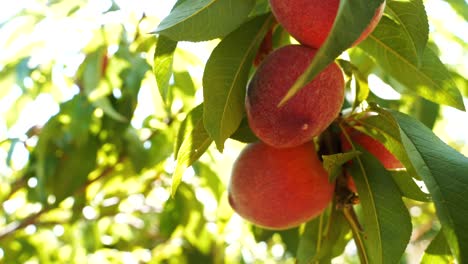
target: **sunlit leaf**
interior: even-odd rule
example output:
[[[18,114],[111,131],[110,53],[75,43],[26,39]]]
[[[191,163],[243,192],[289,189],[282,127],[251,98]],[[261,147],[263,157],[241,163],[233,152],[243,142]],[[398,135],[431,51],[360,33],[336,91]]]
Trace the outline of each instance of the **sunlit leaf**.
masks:
[[[376,28],[370,36],[359,45],[366,52],[371,55],[382,68],[395,79],[406,87],[409,91],[436,103],[448,105],[461,110],[465,109],[460,91],[458,90],[447,69],[434,52],[428,48],[424,49],[422,56],[418,59],[418,52],[413,48],[415,44],[412,41],[406,34],[405,28],[398,24],[394,21],[384,16]]]
[[[137,173],[140,173],[142,169],[146,167],[149,159],[148,150],[144,147],[143,143],[140,139],[135,129],[129,127],[124,133],[123,137],[125,144],[126,151],[134,168]]]
[[[154,58],[154,64],[153,69],[156,79],[159,91],[162,98],[164,102],[168,105],[169,82],[172,75],[173,70],[172,69],[174,53],[177,46],[177,41],[174,41],[164,36],[159,36],[157,41],[155,53]]]
[[[184,130],[179,150],[178,151],[176,167],[172,177],[172,196],[174,196],[179,185],[182,179],[183,174],[186,168],[193,164],[193,162],[197,161],[212,143],[212,140],[206,131],[203,122],[203,105],[199,105],[190,112],[189,115],[192,129],[190,130]]]
[[[255,3],[254,0],[202,0],[198,1],[179,1],[168,16],[161,22],[155,32],[166,36],[176,41],[203,41],[225,36],[246,20]]]
[[[46,193],[54,195],[57,203],[69,196],[73,195],[75,191],[82,187],[84,183],[88,180],[88,174],[95,169],[96,163],[97,152],[99,145],[97,138],[89,133],[92,112],[94,109],[84,96],[78,95],[71,100],[61,105],[61,110],[56,116],[52,117],[44,127],[41,132],[37,147],[37,152],[38,164],[36,170],[38,178],[38,185],[44,202]],[[80,122],[71,122],[74,120],[80,120]]]
[[[245,113],[244,107],[245,89],[247,84],[249,72],[258,48],[264,36],[270,28],[273,21],[272,15],[264,15],[255,18],[244,24],[238,29],[224,38],[213,51],[206,65],[203,77],[204,111],[204,121],[206,129],[215,142],[219,151],[222,151],[224,147],[224,141],[236,131]]]
[[[454,263],[453,257],[451,254],[450,248],[444,235],[444,233],[441,229],[437,234],[426,249],[425,253],[422,258],[420,264],[439,264]]]
[[[429,30],[428,20],[422,0],[389,0],[386,5],[385,12],[399,27],[403,36],[399,37],[391,36],[397,38],[393,41],[398,42],[402,39],[408,40],[407,45],[405,45],[406,51],[405,55],[416,65],[421,65],[417,62],[423,57],[424,50],[425,50],[428,38]]]

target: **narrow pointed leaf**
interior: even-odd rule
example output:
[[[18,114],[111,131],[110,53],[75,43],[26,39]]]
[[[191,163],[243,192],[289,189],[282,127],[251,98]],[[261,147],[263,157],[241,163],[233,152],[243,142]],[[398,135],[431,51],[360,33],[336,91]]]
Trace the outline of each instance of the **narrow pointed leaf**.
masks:
[[[162,35],[160,35],[157,41],[155,53],[154,58],[154,63],[153,70],[156,80],[159,91],[164,103],[168,106],[169,92],[169,82],[173,72],[173,65],[174,53],[176,49],[177,45],[177,41],[174,41]]]
[[[418,121],[404,114],[392,110],[391,113],[398,122],[401,132],[404,145],[415,168],[421,176],[433,198],[437,213],[443,227],[444,233],[452,252],[455,256],[459,263],[465,263],[468,259],[468,222],[468,204],[463,201],[468,197],[468,158],[464,156],[443,142],[429,129]]]
[[[333,258],[338,256],[342,254],[346,246],[352,237],[350,228],[342,211],[332,208],[330,215],[324,235],[322,239],[320,248],[314,258],[314,261],[318,261],[320,263],[331,263]]]
[[[404,165],[409,176],[418,179],[422,179],[415,170],[402,143],[402,140],[399,131],[399,126],[390,113],[372,104],[369,111],[378,113],[379,115],[368,116],[365,114],[360,118],[354,119],[354,128],[363,132],[377,140],[381,143]]]
[[[403,85],[411,92],[435,103],[448,105],[461,110],[465,110],[461,93],[460,92],[452,79],[448,70],[435,53],[426,47],[421,58],[418,60],[418,51],[414,47],[415,43],[406,33],[405,28],[391,19],[384,16],[372,34],[359,45],[362,49],[375,59],[378,64],[390,75]]]
[[[412,58],[414,63],[417,65],[425,50],[428,38],[429,28],[428,20],[422,0],[389,0],[386,5],[385,12],[390,18],[396,22],[401,30],[401,34],[403,34],[400,38],[407,40],[407,46],[405,46],[408,52],[412,54],[406,56]],[[399,39],[395,40],[399,42]]]
[[[363,228],[363,240],[366,256],[369,263],[399,263],[400,260],[410,239],[412,229],[410,216],[405,205],[402,200],[398,188],[393,181],[391,176],[387,170],[378,162],[378,160],[366,151],[356,145],[357,149],[362,152],[357,161],[352,163],[350,172],[353,176],[359,194],[361,205],[360,216],[359,220]]]
[[[176,167],[172,177],[172,196],[174,196],[179,185],[182,179],[183,174],[185,170],[201,157],[201,156],[208,148],[212,142],[212,141],[205,129],[203,123],[203,105],[199,105],[191,111],[186,119],[190,122],[192,129],[185,129],[183,132],[183,136],[179,136],[182,140],[178,151]]]
[[[166,36],[176,41],[203,41],[225,36],[244,22],[255,5],[255,0],[201,0],[197,1],[179,1],[168,16],[161,22],[155,32]]]
[[[423,264],[439,264],[454,263],[453,256],[451,255],[450,248],[447,243],[447,241],[445,238],[444,233],[441,229],[431,242],[427,248],[420,263]]]
[[[327,39],[317,53],[310,65],[294,84],[279,104],[280,107],[286,102],[308,83],[328,65],[334,61],[341,53],[350,47],[356,41],[367,26],[371,21],[376,11],[384,1],[382,0],[357,0],[353,1],[340,1],[340,7],[333,27]]]
[[[300,235],[298,247],[296,255],[298,264],[302,264],[311,263],[314,257],[317,253],[317,245],[318,237],[321,236],[324,223],[323,216],[320,216],[308,222],[305,226],[303,233]]]
[[[245,92],[251,66],[259,46],[264,36],[270,28],[274,18],[268,14],[255,18],[241,26],[241,27],[224,38],[213,51],[206,65],[203,77],[204,113],[204,121],[206,129],[216,143],[218,149],[222,152],[225,140],[235,132],[245,114],[244,105]]]
[[[398,187],[402,195],[406,197],[417,201],[426,202],[430,202],[431,198],[430,194],[426,193],[421,190],[424,186],[420,186],[404,171],[391,171],[392,178]]]

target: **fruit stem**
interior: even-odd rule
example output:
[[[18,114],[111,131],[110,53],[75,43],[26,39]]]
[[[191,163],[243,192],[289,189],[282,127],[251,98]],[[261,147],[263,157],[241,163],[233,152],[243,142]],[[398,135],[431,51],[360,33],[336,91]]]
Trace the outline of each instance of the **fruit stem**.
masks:
[[[370,263],[369,262],[365,253],[365,249],[363,240],[362,235],[363,231],[362,228],[359,223],[355,212],[353,207],[350,204],[349,206],[345,206],[343,209],[343,213],[352,231],[354,239],[357,249],[359,258],[361,263],[364,264]]]
[[[317,241],[316,248],[316,252],[317,254],[320,250],[322,242],[323,226],[323,222],[324,214],[322,214],[320,215],[319,224]],[[316,263],[318,263],[317,261]]]
[[[359,258],[361,263],[366,264],[370,262],[367,257],[364,244],[362,235],[364,231],[360,224],[352,204],[347,203],[342,206],[342,211],[352,231],[354,240],[357,248]],[[350,137],[346,131],[346,130],[341,122],[339,122],[339,126],[346,140],[348,141],[352,148],[353,151],[355,148]]]

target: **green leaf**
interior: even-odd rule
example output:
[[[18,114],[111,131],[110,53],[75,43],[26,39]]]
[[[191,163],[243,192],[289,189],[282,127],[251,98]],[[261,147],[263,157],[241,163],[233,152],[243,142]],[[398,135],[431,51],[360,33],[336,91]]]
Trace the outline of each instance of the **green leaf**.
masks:
[[[356,151],[349,151],[351,152],[332,154],[334,155],[322,155],[323,162],[323,166],[328,173],[329,177],[329,181],[332,182],[336,180],[336,179],[340,174],[342,169],[342,165],[359,155],[360,153]]]
[[[288,92],[279,104],[279,107],[283,105],[308,83],[327,66],[331,63],[344,51],[350,47],[359,38],[361,34],[369,24],[374,16],[376,11],[384,1],[382,0],[357,0],[353,1],[340,1],[340,7],[333,27],[325,43],[321,46],[310,65],[289,90]]]
[[[308,222],[305,226],[304,230],[302,234],[300,234],[299,243],[296,255],[297,255],[297,263],[300,264],[310,263],[313,259],[317,252],[317,247],[318,237],[322,235],[323,229],[323,225],[325,225],[324,220],[322,215]]]
[[[354,79],[355,83],[356,91],[355,99],[353,103],[353,110],[355,109],[363,102],[368,98],[370,90],[368,85],[367,78],[362,75],[361,73],[356,70],[354,72]]]
[[[91,102],[95,107],[99,108],[107,115],[113,119],[120,122],[128,122],[127,118],[125,117],[115,110],[110,101],[108,97],[101,97],[96,99]]]
[[[462,97],[447,69],[434,52],[428,48],[425,49],[420,59],[418,57],[418,50],[414,49],[415,44],[407,34],[404,27],[387,17],[383,17],[379,24],[370,36],[360,44],[361,48],[376,60],[377,63],[389,74],[410,91],[426,99],[436,103],[448,105],[461,110],[465,110]]]
[[[88,179],[88,174],[95,169],[96,165],[97,152],[99,145],[98,138],[89,132],[94,109],[84,95],[77,95],[71,100],[60,105],[60,112],[49,120],[42,130],[37,144],[36,151],[38,162],[36,169],[38,180],[38,189],[43,203],[49,194],[53,194],[56,199],[56,204],[69,196],[73,195],[76,190],[84,185]]]
[[[353,78],[355,85],[355,98],[353,103],[352,110],[353,111],[364,101],[367,99],[370,91],[366,75],[361,72],[360,69],[350,62],[342,59],[338,59],[337,61],[343,70],[346,75],[355,77]],[[347,89],[350,85],[349,81],[346,84]]]
[[[359,218],[361,224],[364,230],[363,233],[364,254],[367,259],[367,263],[398,263],[402,256],[409,241],[411,234],[411,219],[397,187],[388,171],[380,164],[378,160],[362,148],[356,148],[363,153],[357,159],[358,163],[353,161],[350,172],[353,177],[358,191],[361,204]]]
[[[462,0],[446,0],[446,2],[448,2],[455,11],[467,21],[468,21],[468,11],[466,1]]]
[[[173,74],[174,83],[170,85],[169,90],[170,90],[168,96],[168,101],[171,102],[175,99],[181,100],[183,104],[183,108],[184,110],[188,109],[192,109],[196,104],[195,95],[197,88],[194,83],[190,74],[186,71],[174,71]]]
[[[213,51],[206,65],[203,77],[204,113],[204,121],[206,129],[215,142],[219,151],[222,152],[225,140],[235,132],[245,114],[244,105],[246,87],[251,67],[258,48],[264,36],[271,27],[273,20],[272,15],[264,15],[255,18],[244,24],[238,29],[224,38]]]
[[[202,117],[203,113],[203,106],[204,105],[200,104],[189,112],[181,124],[178,131],[174,146],[174,158],[177,159],[178,157],[178,153],[182,144],[184,139],[191,133],[199,121],[201,115]]]
[[[244,143],[250,143],[255,142],[259,140],[253,132],[249,126],[248,121],[246,117],[244,117],[236,131],[230,136],[230,138]]]
[[[127,154],[132,164],[135,171],[139,173],[147,166],[149,157],[148,151],[144,146],[137,133],[136,129],[129,127],[124,133],[123,138],[124,142],[124,146],[126,150],[126,154]]]
[[[169,105],[168,99],[169,87],[169,82],[172,75],[173,69],[172,69],[174,54],[178,42],[170,39],[164,36],[159,36],[157,41],[156,48],[154,56],[154,64],[153,69],[157,83],[158,88],[163,101],[167,105],[165,106]]]
[[[427,100],[421,97],[416,97],[411,104],[409,111],[409,115],[414,117],[420,121],[430,129],[433,128],[438,117],[439,117],[440,105]]]
[[[437,214],[442,224],[445,236],[453,254],[454,254],[459,263],[465,263],[468,259],[468,234],[466,231],[468,228],[468,204],[464,203],[464,198],[468,196],[468,158],[464,156],[446,144],[433,134],[431,130],[418,121],[404,114],[394,111],[390,111],[400,126],[403,142],[416,171],[420,174],[432,196],[437,212]]]
[[[402,143],[402,140],[399,131],[399,127],[397,123],[389,113],[375,105],[371,104],[369,111],[377,113],[380,115],[374,115],[368,116],[370,112],[361,113],[357,114],[355,119],[352,119],[351,125],[356,129],[361,131],[383,144],[391,153],[397,157],[400,162],[404,165],[409,175],[417,179],[422,179],[415,170]]]
[[[322,240],[320,248],[314,259],[315,261],[319,261],[319,263],[330,263],[333,258],[338,256],[342,254],[346,246],[352,237],[349,226],[344,215],[341,210],[332,209],[329,221]]]
[[[12,165],[11,161],[12,161],[13,154],[16,146],[16,144],[21,143],[21,141],[19,139],[15,138],[10,140],[10,145],[8,149],[7,156],[5,160],[6,165],[9,167],[13,166]]]
[[[399,27],[403,36],[399,37],[394,36],[397,42],[401,39],[408,40],[406,48],[407,56],[409,58],[413,58],[412,62],[419,66],[418,61],[422,58],[428,40],[429,28],[428,20],[422,0],[389,0],[386,5],[385,12]]]
[[[330,263],[331,259],[342,254],[347,243],[352,238],[349,226],[341,210],[337,210],[334,206],[331,206],[331,210],[327,210],[322,214],[316,218],[308,222],[305,227],[299,238],[299,242],[296,254],[297,254],[297,263]]]
[[[176,41],[200,41],[209,40],[225,36],[245,21],[255,4],[255,0],[201,0],[197,1],[179,1],[172,10],[170,14],[161,22],[155,32],[168,37]]]
[[[213,194],[215,198],[216,198],[218,202],[222,197],[223,192],[226,190],[226,187],[222,182],[218,174],[211,169],[208,165],[200,162],[195,163],[197,164],[193,164],[193,167],[196,174],[200,176],[200,182],[202,186],[206,186]]]
[[[105,55],[106,57],[107,50],[105,46],[101,46],[95,50],[87,55],[84,62],[80,66],[78,75],[81,77],[80,81],[83,88],[87,95],[91,94],[98,86],[102,76],[102,71],[101,71],[104,59]]]
[[[172,126],[162,128],[153,134],[150,140],[145,142],[143,146],[146,144],[150,144],[148,156],[149,156],[148,161],[145,167],[151,167],[156,165],[163,161],[172,155],[174,146],[172,142],[176,135],[174,130]]]
[[[426,250],[420,263],[423,264],[439,264],[454,263],[454,261],[450,251],[450,247],[448,246],[447,241],[442,230],[440,230],[429,245]]]
[[[205,152],[212,142],[212,140],[206,131],[203,122],[203,105],[199,105],[189,113],[189,118],[192,128],[191,130],[185,129],[183,134],[179,150],[178,151],[176,167],[172,177],[172,189],[171,194],[174,196],[181,181],[185,169],[190,166],[201,157],[201,155]]]
[[[426,202],[430,202],[431,198],[430,194],[426,193],[421,190],[422,186],[418,186],[418,184],[404,171],[392,171],[390,172],[394,181],[398,187],[402,195],[406,197],[417,201]]]

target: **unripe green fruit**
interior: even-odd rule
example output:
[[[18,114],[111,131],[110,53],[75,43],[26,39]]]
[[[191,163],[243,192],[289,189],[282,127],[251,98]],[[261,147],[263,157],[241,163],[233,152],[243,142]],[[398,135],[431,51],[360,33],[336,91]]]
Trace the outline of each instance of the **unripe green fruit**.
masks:
[[[282,107],[278,107],[279,103],[293,84],[309,65],[316,53],[315,49],[299,45],[289,45],[273,51],[262,63],[257,70],[248,87],[245,105],[250,128],[260,140],[274,147],[280,148],[297,146],[311,140],[311,138],[318,135],[326,129],[339,114],[344,98],[344,78],[341,70],[335,62],[329,65],[304,87]]]
[[[321,47],[331,30],[339,8],[340,0],[270,0],[270,5],[273,12],[279,23],[295,38],[302,44],[317,48]],[[353,45],[356,45],[367,37],[375,28],[383,14],[385,3],[384,1],[377,10],[371,22],[368,26],[362,33],[359,38]]]
[[[261,142],[257,142],[249,145],[242,151],[234,165],[228,189],[229,203],[238,214],[252,223],[265,228],[274,229],[287,229],[298,225],[320,214],[332,200],[335,184],[328,181],[328,175],[317,156],[313,142],[309,142],[296,147],[280,149],[271,147]]]

